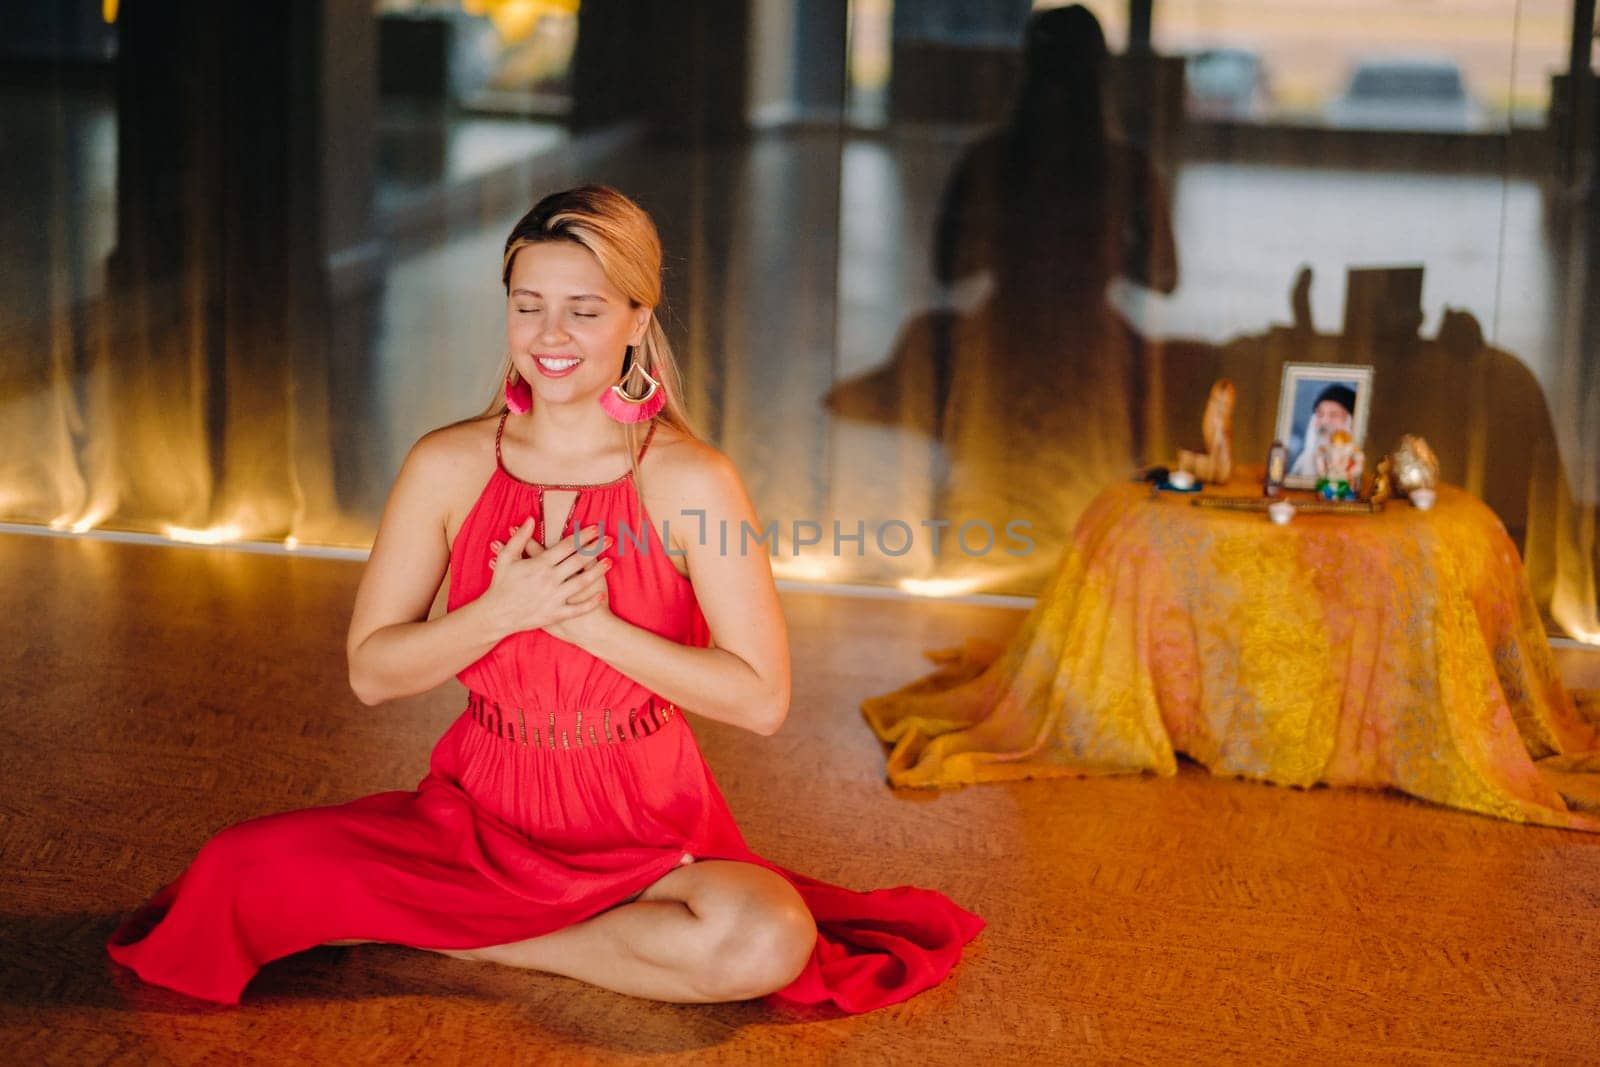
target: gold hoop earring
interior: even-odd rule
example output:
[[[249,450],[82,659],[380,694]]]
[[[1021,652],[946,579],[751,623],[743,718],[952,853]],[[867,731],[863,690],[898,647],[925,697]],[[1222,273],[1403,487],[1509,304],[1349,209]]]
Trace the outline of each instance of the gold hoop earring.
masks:
[[[599,402],[603,410],[616,421],[626,423],[642,422],[655,416],[665,406],[666,394],[659,381],[653,377],[634,354],[634,346],[628,346],[626,357],[627,364],[618,382],[601,395]],[[629,378],[636,370],[647,384],[643,393],[638,395],[630,394],[625,387]]]

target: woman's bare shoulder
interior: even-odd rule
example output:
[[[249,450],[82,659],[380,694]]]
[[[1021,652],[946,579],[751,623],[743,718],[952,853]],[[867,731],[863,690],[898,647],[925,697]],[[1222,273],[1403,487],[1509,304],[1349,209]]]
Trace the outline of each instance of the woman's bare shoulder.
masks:
[[[452,424],[424,434],[411,448],[393,488],[387,512],[403,517],[400,521],[438,527],[449,544],[495,468],[494,443],[498,420],[482,417]]]
[[[727,537],[743,542],[745,524],[755,531],[759,522],[737,468],[729,457],[706,441],[675,431],[668,435],[664,426],[657,434],[650,454],[655,466],[641,470],[646,507],[655,521],[663,522],[663,540],[670,540],[672,553],[705,563],[708,551],[730,560],[749,557],[742,551],[729,554]],[[687,576],[696,581],[692,565]]]
[[[425,480],[443,479],[452,481],[463,476],[482,473],[485,477],[494,464],[494,444],[499,421],[491,416],[465,420],[430,431],[417,440],[406,460],[406,468]]]
[[[648,459],[654,459],[642,475],[664,493],[679,502],[718,496],[741,485],[738,473],[731,460],[722,452],[709,443],[661,423],[652,439]]]

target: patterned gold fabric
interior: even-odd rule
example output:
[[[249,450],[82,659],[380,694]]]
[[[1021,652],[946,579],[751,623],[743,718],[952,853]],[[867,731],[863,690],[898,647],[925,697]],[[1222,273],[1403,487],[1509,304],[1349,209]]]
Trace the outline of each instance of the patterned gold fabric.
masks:
[[[879,738],[891,744],[888,775],[895,785],[934,787],[1019,778],[1142,772],[1173,775],[1179,751],[1219,773],[1293,785],[1391,786],[1436,803],[1519,821],[1600,831],[1600,817],[1578,813],[1595,792],[1584,775],[1600,766],[1600,734],[1564,691],[1514,546],[1495,515],[1472,495],[1444,485],[1429,513],[1395,501],[1379,516],[1302,515],[1280,528],[1260,514],[1193,507],[1190,498],[1121,483],[1102,492],[1085,511],[1054,575],[1013,640],[1002,649],[977,642],[929,654],[939,668],[923,680],[863,703],[863,712]]]

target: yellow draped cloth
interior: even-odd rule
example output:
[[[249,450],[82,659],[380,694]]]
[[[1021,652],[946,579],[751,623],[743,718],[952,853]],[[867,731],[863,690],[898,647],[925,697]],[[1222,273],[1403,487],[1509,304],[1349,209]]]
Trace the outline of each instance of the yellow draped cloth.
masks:
[[[929,677],[863,703],[864,717],[890,749],[887,774],[895,786],[939,787],[1007,779],[1148,772],[1172,776],[1180,751],[1217,773],[1298,786],[1320,783],[1393,788],[1436,803],[1522,822],[1600,831],[1600,744],[1600,730],[1565,691],[1513,544],[1493,512],[1470,494],[1445,486],[1427,513],[1396,500],[1378,515],[1300,515],[1281,528],[1257,513],[1194,507],[1191,498],[1130,483],[1111,486],[1093,500],[1074,530],[1061,562],[1015,637],[1003,648],[980,642],[928,654],[939,666]]]

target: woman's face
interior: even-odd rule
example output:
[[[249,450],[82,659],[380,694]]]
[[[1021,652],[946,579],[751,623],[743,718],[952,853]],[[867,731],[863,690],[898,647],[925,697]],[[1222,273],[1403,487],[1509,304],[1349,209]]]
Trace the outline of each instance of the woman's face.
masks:
[[[1351,425],[1351,413],[1334,400],[1325,400],[1318,404],[1314,412],[1314,420],[1324,437],[1338,430],[1350,431]]]
[[[534,244],[520,249],[513,261],[507,307],[507,336],[512,363],[540,400],[549,403],[572,403],[594,399],[619,380],[626,347],[642,341],[650,316],[650,308],[636,308],[609,282],[595,257],[584,247],[568,240]]]

